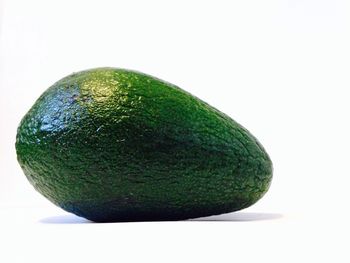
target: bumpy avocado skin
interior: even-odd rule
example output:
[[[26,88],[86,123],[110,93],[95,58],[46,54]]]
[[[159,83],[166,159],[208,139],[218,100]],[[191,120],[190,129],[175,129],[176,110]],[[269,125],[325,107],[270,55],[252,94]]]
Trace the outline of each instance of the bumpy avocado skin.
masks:
[[[55,204],[68,211],[96,222],[164,220],[178,220],[231,212],[245,208],[253,204],[265,194],[269,187],[272,177],[272,164],[268,155],[256,139],[244,128],[232,119],[195,97],[173,85],[148,75],[133,71],[113,68],[98,68],[75,73],[60,80],[43,93],[20,123],[17,134],[16,147],[18,160],[26,176],[35,189]]]

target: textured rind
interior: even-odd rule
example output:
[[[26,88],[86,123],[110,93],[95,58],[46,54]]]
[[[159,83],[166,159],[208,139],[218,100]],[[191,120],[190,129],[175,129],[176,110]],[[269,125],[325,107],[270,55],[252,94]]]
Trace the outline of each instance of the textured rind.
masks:
[[[261,198],[268,189],[272,178],[272,164],[268,155],[256,139],[244,128],[227,116],[190,94],[171,84],[138,72],[112,68],[98,68],[73,74],[57,82],[42,95],[22,120],[18,129],[16,144],[18,160],[26,176],[34,188],[55,204],[70,212],[97,222],[120,221],[176,220],[224,213],[238,210],[248,207]]]

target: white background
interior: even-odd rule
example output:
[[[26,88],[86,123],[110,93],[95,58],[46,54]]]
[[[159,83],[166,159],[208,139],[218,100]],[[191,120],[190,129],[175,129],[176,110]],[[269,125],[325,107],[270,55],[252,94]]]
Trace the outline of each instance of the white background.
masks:
[[[349,257],[350,143],[350,2],[338,0],[224,1],[103,1],[91,1],[3,0],[0,4],[0,118],[0,262],[131,262],[296,262],[300,261],[349,262]],[[139,70],[176,84],[229,115],[249,129],[262,143],[272,158],[274,165],[274,177],[272,187],[266,196],[255,205],[243,211],[198,221],[139,223],[94,224],[60,210],[35,192],[25,178],[16,160],[14,144],[17,124],[42,92],[60,78],[75,71],[102,66],[111,66]]]

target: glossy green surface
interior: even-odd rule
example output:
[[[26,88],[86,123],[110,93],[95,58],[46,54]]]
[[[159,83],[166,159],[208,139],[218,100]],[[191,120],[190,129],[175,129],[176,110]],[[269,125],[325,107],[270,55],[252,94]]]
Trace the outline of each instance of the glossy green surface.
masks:
[[[235,211],[250,206],[263,196],[268,189],[272,176],[272,163],[263,148],[249,132],[227,116],[195,97],[175,86],[145,74],[121,69],[107,68],[99,68],[73,74],[57,82],[42,95],[22,120],[18,129],[16,148],[19,162],[27,178],[38,191],[54,203],[66,210],[94,221],[178,220]]]

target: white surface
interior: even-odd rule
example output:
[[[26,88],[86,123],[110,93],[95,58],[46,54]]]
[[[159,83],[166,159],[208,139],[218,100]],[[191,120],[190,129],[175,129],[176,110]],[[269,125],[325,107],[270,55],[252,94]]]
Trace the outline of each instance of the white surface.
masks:
[[[72,262],[72,260],[100,262],[262,262],[287,262],[306,261],[349,262],[350,258],[345,247],[349,234],[349,141],[350,27],[350,4],[345,0],[220,1],[73,1],[6,0],[0,3],[0,121],[0,262]],[[231,116],[250,130],[266,148],[274,163],[274,180],[269,193],[257,204],[241,212],[215,218],[223,221],[202,221],[105,224],[88,223],[55,207],[34,191],[25,178],[16,161],[14,145],[17,126],[21,118],[45,89],[60,78],[74,71],[101,66],[111,66],[135,69],[174,83]]]

